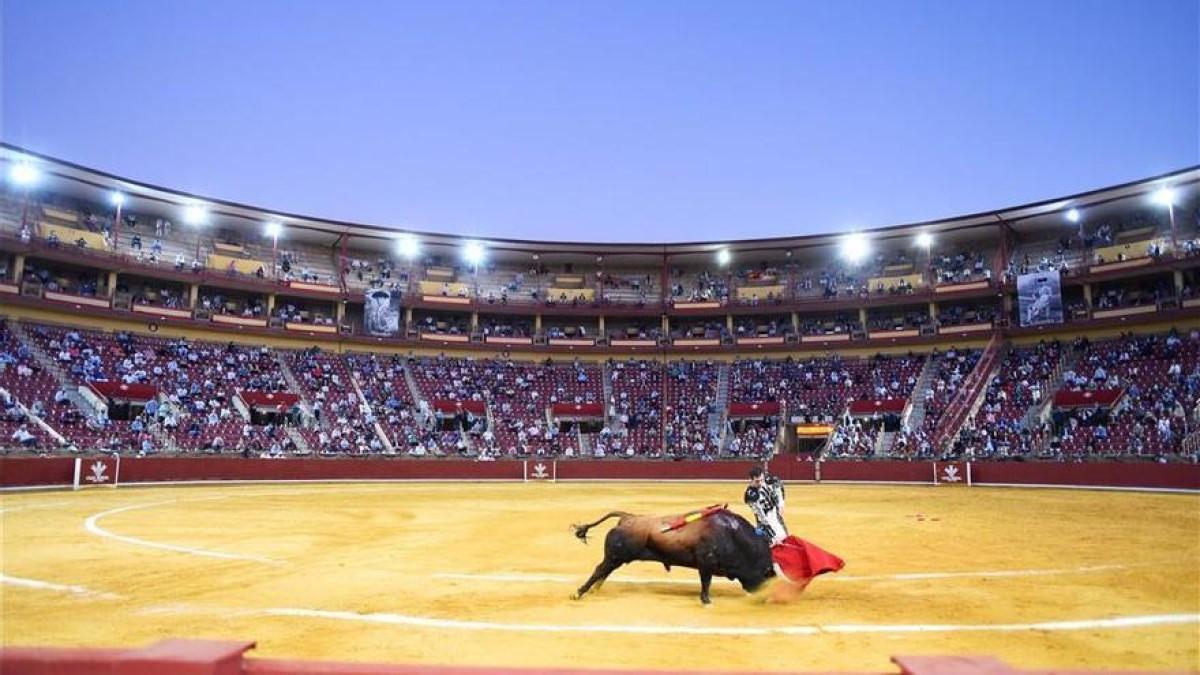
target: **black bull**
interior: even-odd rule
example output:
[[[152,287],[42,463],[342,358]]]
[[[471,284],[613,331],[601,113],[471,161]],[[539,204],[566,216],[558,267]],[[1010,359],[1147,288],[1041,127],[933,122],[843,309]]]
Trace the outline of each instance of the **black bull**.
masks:
[[[620,519],[615,527],[607,533],[603,560],[597,566],[591,577],[581,586],[573,597],[578,600],[595,585],[600,584],[614,571],[625,564],[639,560],[659,562],[669,570],[672,565],[698,569],[701,585],[700,600],[708,605],[711,580],[715,575],[737,580],[747,592],[752,592],[775,574],[768,541],[754,532],[754,528],[744,517],[727,510],[720,511],[675,529],[667,529],[678,517],[639,516],[623,512],[612,512],[592,523],[574,526],[575,535],[586,543],[588,530],[606,520],[616,517]]]

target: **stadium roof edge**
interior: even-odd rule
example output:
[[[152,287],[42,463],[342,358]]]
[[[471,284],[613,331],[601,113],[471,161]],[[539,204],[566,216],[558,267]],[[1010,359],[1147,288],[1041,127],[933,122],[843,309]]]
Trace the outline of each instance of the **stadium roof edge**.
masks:
[[[678,255],[712,252],[720,248],[743,252],[826,246],[836,243],[846,232],[796,236],[715,241],[623,243],[530,240],[449,234],[307,216],[194,194],[131,179],[43,154],[0,140],[0,160],[10,164],[15,157],[26,157],[43,164],[43,170],[52,177],[78,189],[120,190],[139,198],[175,207],[199,201],[209,206],[212,215],[258,224],[271,219],[286,219],[288,227],[340,237],[381,240],[391,240],[403,234],[419,235],[427,244],[456,245],[466,240],[479,239],[495,249],[540,253]],[[861,231],[877,238],[890,239],[910,236],[922,231],[937,234],[1003,224],[1012,224],[1071,208],[1085,208],[1148,193],[1167,181],[1177,186],[1200,183],[1200,163],[1155,176],[1060,197],[953,217],[870,228]]]

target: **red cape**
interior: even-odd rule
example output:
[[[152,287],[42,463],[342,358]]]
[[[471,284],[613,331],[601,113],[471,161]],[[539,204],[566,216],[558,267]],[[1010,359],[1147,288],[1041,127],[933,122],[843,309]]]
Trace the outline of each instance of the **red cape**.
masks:
[[[790,581],[805,587],[812,579],[821,574],[840,571],[845,565],[844,561],[839,557],[795,536],[789,536],[772,547],[772,556],[774,561]]]

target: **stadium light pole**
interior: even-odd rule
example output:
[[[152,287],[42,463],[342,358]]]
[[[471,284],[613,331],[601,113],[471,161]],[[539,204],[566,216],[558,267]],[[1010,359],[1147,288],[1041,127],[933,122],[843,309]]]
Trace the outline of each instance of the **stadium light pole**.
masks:
[[[199,204],[192,204],[185,207],[183,214],[183,219],[186,224],[190,225],[196,229],[196,247],[195,260],[200,261],[201,241],[199,229],[205,222],[207,215],[205,208]]]
[[[1078,235],[1082,243],[1085,238],[1084,228],[1083,224],[1082,215],[1078,208],[1070,208],[1065,214],[1066,221],[1078,225]]]
[[[272,264],[271,269],[273,278],[277,278],[276,270],[277,260],[277,247],[278,239],[282,231],[282,224],[278,221],[271,220],[267,222],[264,227],[266,235],[272,238]]]
[[[1177,239],[1177,230],[1173,207],[1177,196],[1175,189],[1169,186],[1163,186],[1154,192],[1151,199],[1160,206],[1164,206],[1168,209],[1171,231],[1172,253],[1176,255]]]
[[[20,159],[9,169],[9,180],[22,190],[24,196],[21,221],[21,228],[23,229],[27,226],[30,196],[32,187],[37,183],[41,175],[39,169],[26,159]]]
[[[113,191],[110,195],[110,202],[116,207],[113,226],[113,246],[114,250],[119,249],[119,230],[121,221],[122,209],[125,199],[125,195],[118,191]]]
[[[932,286],[934,281],[933,274],[931,249],[933,241],[932,235],[927,232],[921,232],[916,237],[916,243],[919,247],[923,248],[926,254],[926,274],[927,282]]]

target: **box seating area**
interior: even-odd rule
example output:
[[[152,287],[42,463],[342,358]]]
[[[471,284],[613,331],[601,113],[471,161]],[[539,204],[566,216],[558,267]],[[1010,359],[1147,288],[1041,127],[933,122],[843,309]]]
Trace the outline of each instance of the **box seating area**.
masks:
[[[404,361],[398,354],[387,357],[382,355],[351,353],[343,356],[350,372],[354,374],[377,422],[387,435],[396,453],[406,453],[419,443],[429,445],[432,435],[418,424],[416,407],[404,377]]]
[[[609,416],[624,420],[622,426],[626,431],[625,446],[634,450],[636,455],[659,454],[663,446],[662,429],[663,401],[663,371],[659,362],[631,359],[622,361],[610,361],[608,367],[612,396],[608,404]]]
[[[601,403],[603,397],[600,367],[589,365],[539,365],[530,363],[484,359],[418,359],[409,364],[422,397],[428,401],[481,401],[489,407],[495,425],[483,436],[485,444],[506,454],[552,454],[557,452],[565,441],[556,430],[547,429],[546,408],[554,403]]]
[[[144,426],[158,420],[163,432],[170,434],[179,449],[194,450],[206,447],[219,435],[231,450],[242,435],[243,420],[232,407],[232,398],[238,388],[280,392],[287,387],[279,376],[273,353],[265,348],[252,348],[234,344],[224,344],[69,329],[51,326],[30,325],[27,331],[78,385],[99,381],[154,385],[159,389],[161,406],[155,420],[143,419]],[[96,444],[99,438],[76,427],[76,443]],[[111,424],[120,430],[128,424],[112,420]]]
[[[926,391],[920,393],[924,398],[924,417],[920,430],[927,434],[932,434],[950,402],[958,392],[959,386],[966,377],[975,367],[982,355],[982,350],[976,349],[963,350],[952,348],[934,357],[933,370]]]
[[[1031,406],[1041,403],[1052,393],[1046,390],[1060,366],[1063,352],[1062,345],[1056,341],[1040,343],[1036,346],[1012,349],[1001,362],[994,377],[988,384],[982,404],[968,425],[968,436],[976,447],[976,454],[987,457],[1017,455],[1032,453],[1042,441],[1040,428],[1025,426],[1024,419]]]
[[[1075,411],[1060,415],[1060,452],[1069,457],[1085,454],[1154,456],[1176,453],[1187,428],[1187,419],[1200,397],[1200,336],[1170,336],[1130,337],[1079,345],[1083,351],[1079,362],[1072,371],[1065,374],[1062,390],[1077,391],[1118,388],[1126,393],[1107,417],[1090,410]]]
[[[719,434],[710,429],[708,416],[711,404],[715,403],[718,394],[719,366],[713,362],[680,361],[668,363],[665,370],[665,400],[663,433],[665,450],[670,455],[682,455],[696,457],[713,456],[718,452]]]
[[[866,359],[843,359],[836,357],[777,361],[762,359],[736,362],[730,371],[731,402],[747,403],[765,401],[787,401],[788,413],[802,415],[815,420],[831,419],[841,414],[850,401],[862,399],[878,400],[909,397],[923,364],[923,356],[890,357],[882,355]]]
[[[301,394],[311,405],[318,424],[318,429],[306,429],[305,437],[313,451],[322,454],[362,454],[383,452],[383,446],[374,429],[374,414],[370,409],[363,411],[363,402],[354,388],[344,359],[337,355],[315,347],[298,351],[281,351],[280,356],[285,359],[302,390]]]
[[[14,400],[0,399],[0,444],[16,444],[12,436],[22,427],[34,437],[37,448],[45,449],[54,447],[57,443],[42,427],[25,417],[16,406],[17,401],[36,412],[38,408],[45,409],[39,416],[53,425],[58,406],[54,402],[54,396],[58,388],[55,378],[44,370],[28,349],[11,334],[5,321],[0,320],[0,385]]]
[[[954,284],[967,283],[991,279],[993,273],[991,268],[995,253],[993,250],[980,250],[976,248],[969,249],[936,251],[932,255],[932,265],[935,284]]]

